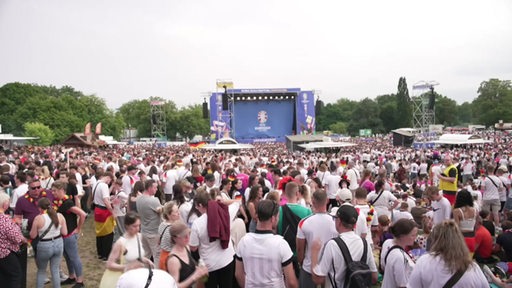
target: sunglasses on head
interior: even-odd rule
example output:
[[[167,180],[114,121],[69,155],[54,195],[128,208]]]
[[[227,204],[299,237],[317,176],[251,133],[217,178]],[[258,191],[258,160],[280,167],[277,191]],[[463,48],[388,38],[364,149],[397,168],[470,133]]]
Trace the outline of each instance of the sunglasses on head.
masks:
[[[31,186],[30,189],[33,190],[39,189],[42,187],[40,186]]]

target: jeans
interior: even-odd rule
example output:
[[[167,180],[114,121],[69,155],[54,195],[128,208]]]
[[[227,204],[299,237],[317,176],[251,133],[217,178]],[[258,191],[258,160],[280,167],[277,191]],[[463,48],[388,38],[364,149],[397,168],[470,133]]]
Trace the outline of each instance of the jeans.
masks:
[[[52,278],[52,282],[53,288],[60,288],[60,263],[62,258],[63,252],[63,238],[59,238],[51,241],[39,241],[38,246],[36,259],[37,269],[37,288],[43,288],[46,277],[46,269],[49,261],[50,263],[50,269]]]
[[[64,249],[64,255],[69,275],[74,275],[78,277],[82,276],[82,265],[80,257],[78,251],[78,236],[76,233],[72,235],[63,239]]]

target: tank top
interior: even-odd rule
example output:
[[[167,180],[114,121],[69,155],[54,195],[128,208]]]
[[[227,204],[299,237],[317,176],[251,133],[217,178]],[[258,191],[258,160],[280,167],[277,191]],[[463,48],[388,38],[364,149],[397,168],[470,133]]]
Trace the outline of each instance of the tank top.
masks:
[[[51,229],[49,231],[44,237],[43,239],[49,239],[54,238],[61,235],[60,229],[61,231],[61,226],[59,223],[58,227],[55,227],[52,222],[51,219],[48,214],[43,214],[44,224],[42,228],[38,230],[38,235],[41,236],[47,228],[48,230],[49,225],[51,225]]]
[[[464,218],[464,214],[461,208],[458,208],[461,213],[462,217],[462,221],[461,219],[459,225],[461,232],[473,232],[476,220],[476,214],[470,219],[466,219]]]
[[[181,267],[179,273],[179,281],[181,282],[185,280],[196,271],[196,263],[194,259],[192,257],[190,250],[187,249],[187,252],[190,263],[186,263],[179,257],[175,254],[170,254],[169,257],[175,257],[179,260]],[[192,284],[191,286],[188,287],[192,287]]]

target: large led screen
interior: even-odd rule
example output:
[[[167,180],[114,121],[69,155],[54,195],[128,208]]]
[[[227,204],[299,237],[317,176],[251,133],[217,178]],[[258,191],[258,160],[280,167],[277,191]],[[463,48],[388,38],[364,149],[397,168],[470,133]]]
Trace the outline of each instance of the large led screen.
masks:
[[[294,107],[294,100],[277,100],[267,101],[263,100],[251,101],[236,101],[234,105],[234,123],[233,128],[236,139],[241,142],[274,141],[285,142],[285,135],[293,135]]]

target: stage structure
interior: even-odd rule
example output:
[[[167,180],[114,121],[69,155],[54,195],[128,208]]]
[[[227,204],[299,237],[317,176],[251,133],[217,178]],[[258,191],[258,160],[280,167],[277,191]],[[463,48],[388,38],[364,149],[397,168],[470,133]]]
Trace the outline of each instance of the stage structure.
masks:
[[[151,134],[152,138],[157,138],[160,140],[167,140],[166,129],[165,105],[165,101],[150,101],[151,123]]]
[[[413,128],[421,132],[428,132],[430,125],[435,125],[435,99],[434,86],[439,85],[439,83],[435,81],[421,81],[413,85],[413,95],[412,99],[413,105]]]
[[[231,89],[226,87],[221,91],[213,92],[210,97],[210,113],[211,137],[212,141],[225,137],[230,137],[241,143],[274,142],[286,142],[286,135],[313,134],[315,130],[315,100],[313,91],[303,91],[299,88],[265,89]]]

